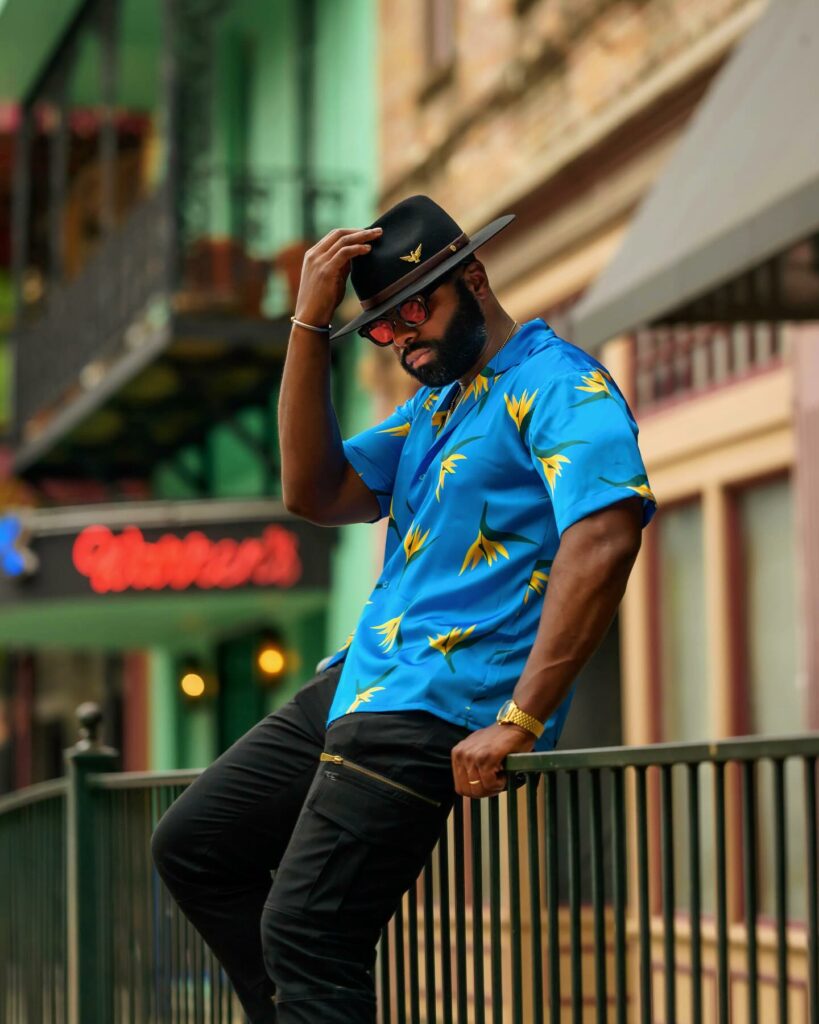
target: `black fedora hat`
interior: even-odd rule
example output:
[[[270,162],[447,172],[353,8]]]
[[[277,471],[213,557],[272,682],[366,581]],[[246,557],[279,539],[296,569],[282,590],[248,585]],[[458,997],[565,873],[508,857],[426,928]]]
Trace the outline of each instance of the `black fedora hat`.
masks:
[[[514,220],[514,214],[499,217],[471,236],[464,233],[458,223],[427,195],[416,195],[403,200],[385,212],[370,227],[383,227],[383,234],[372,242],[372,251],[351,260],[351,281],[364,311],[331,335],[333,339],[354,331],[375,319],[389,309],[425,288],[461,261]]]

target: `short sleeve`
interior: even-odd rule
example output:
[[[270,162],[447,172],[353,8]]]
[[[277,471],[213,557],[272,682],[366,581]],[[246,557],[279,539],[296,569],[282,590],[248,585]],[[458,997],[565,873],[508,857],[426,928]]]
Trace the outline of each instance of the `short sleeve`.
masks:
[[[343,447],[346,458],[367,486],[375,495],[379,503],[381,517],[388,515],[399,461],[412,424],[415,400],[411,399],[399,407],[384,421],[344,441]]]
[[[629,497],[640,496],[643,503],[643,526],[647,525],[656,510],[656,500],[651,490],[637,442],[638,428],[624,398],[609,374],[601,365],[591,361],[588,366],[548,379],[531,398],[531,413],[525,436],[533,463],[549,493],[559,535],[580,519]]]

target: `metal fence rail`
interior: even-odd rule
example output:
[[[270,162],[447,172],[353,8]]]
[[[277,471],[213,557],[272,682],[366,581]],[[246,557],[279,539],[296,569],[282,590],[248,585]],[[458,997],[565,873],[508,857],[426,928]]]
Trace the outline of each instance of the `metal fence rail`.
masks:
[[[380,1024],[499,1024],[729,1022],[819,1022],[816,764],[819,736],[515,756],[510,761],[510,789],[497,800],[457,802],[438,847],[382,936],[376,972]],[[197,772],[117,774],[114,752],[101,749],[90,738],[70,753],[68,778],[0,801],[0,1024],[143,1024],[242,1024],[244,1017],[219,965],[167,894],[150,863],[149,838],[159,817]]]
[[[220,965],[160,882],[151,862],[150,837],[159,818],[198,773],[178,772],[159,776],[147,773],[91,775],[87,782],[94,792],[94,813],[98,823],[94,836],[94,857],[98,870],[95,913],[100,924],[99,1000],[110,1009],[109,1024],[144,1022],[171,1024],[238,1024],[246,1019]]]
[[[819,1021],[816,770],[819,736],[514,756],[508,763],[514,784],[500,799],[457,805],[443,840],[386,931],[382,943],[379,979],[382,1024],[523,1024],[607,1022],[642,1024]]]
[[[64,1024],[66,1017],[66,905],[65,826],[67,784],[65,779],[32,786],[20,793],[0,798],[0,1024]]]

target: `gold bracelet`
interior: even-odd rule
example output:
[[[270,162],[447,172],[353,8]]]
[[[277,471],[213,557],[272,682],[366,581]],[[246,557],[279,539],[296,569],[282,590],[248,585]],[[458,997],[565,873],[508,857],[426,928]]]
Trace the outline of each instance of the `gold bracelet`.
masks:
[[[290,319],[292,323],[310,331],[317,333],[328,333],[332,330],[332,326],[320,327],[305,323],[295,318],[296,317],[292,315]]]

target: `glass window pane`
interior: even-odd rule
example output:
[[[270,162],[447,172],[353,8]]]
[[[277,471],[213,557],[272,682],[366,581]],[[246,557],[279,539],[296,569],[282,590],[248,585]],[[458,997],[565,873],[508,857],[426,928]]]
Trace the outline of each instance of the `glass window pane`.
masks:
[[[710,698],[707,682],[702,511],[699,503],[691,503],[664,511],[658,516],[659,552],[661,686],[663,741],[684,742],[706,739],[711,735]]]
[[[658,568],[660,609],[662,739],[668,742],[702,741],[714,734],[710,713],[711,701],[707,677],[704,562],[702,509],[698,501],[664,510],[659,516]],[[682,908],[690,905],[689,872],[688,776],[685,769],[678,767],[672,773],[675,837],[675,904]],[[714,876],[713,805],[709,774],[700,772],[700,812],[701,904],[706,913],[713,910]]]
[[[797,732],[805,728],[804,676],[800,673],[799,653],[800,645],[793,500],[790,478],[786,477],[742,490],[736,497],[743,585],[742,596],[745,685],[749,707],[749,726],[751,733],[779,735]],[[801,763],[794,759],[785,764],[785,779],[788,892],[792,917],[802,917],[806,899],[804,859],[805,835],[803,770]],[[774,910],[774,843],[778,838],[768,824],[772,821],[774,796],[771,767],[766,763],[761,766],[758,777],[758,799],[760,882],[760,912],[770,915]]]
[[[744,625],[750,729],[755,733],[779,734],[798,731],[804,726],[803,701],[798,670],[798,615],[796,593],[793,507],[790,479],[785,478],[743,490],[737,497],[744,581]]]

